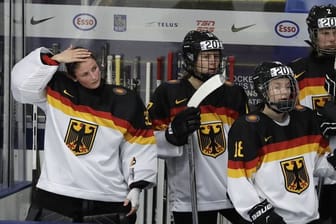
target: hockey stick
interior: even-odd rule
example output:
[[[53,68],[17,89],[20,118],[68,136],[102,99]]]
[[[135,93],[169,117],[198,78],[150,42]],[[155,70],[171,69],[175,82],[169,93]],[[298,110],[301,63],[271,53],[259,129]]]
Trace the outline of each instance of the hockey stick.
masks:
[[[108,55],[107,57],[107,61],[106,76],[106,84],[112,85],[113,83],[113,57],[112,55]]]
[[[41,215],[42,209],[38,207],[36,203],[37,191],[36,187],[40,174],[41,170],[40,169],[40,164],[39,151],[37,142],[38,138],[37,134],[38,126],[37,120],[38,118],[38,109],[36,105],[33,105],[32,122],[32,186],[30,198],[31,202],[27,215],[25,219],[25,220],[30,221],[35,221]]]
[[[167,61],[167,80],[171,80],[174,79],[173,76],[173,59],[174,55],[173,57],[173,52],[169,51],[171,52],[168,52]]]
[[[121,55],[115,55],[115,84],[117,85],[121,85]]]
[[[106,78],[107,68],[107,62],[106,62],[108,54],[109,49],[109,45],[110,44],[106,43],[102,46],[101,51],[102,51],[101,53],[100,66],[101,72],[101,76],[104,78]]]
[[[151,189],[147,189],[144,193],[145,193],[146,206],[145,213],[145,224],[149,224],[153,223],[153,206],[154,192],[152,187]],[[145,95],[145,104],[148,105],[150,100],[151,90],[152,70],[152,63],[150,62],[146,62],[146,71],[145,90],[146,88]]]
[[[140,73],[139,75],[140,67],[140,57],[138,56],[134,58],[133,63],[133,69],[131,81],[131,89],[132,89],[139,93],[140,91]]]
[[[193,149],[193,137],[194,133],[188,137],[188,145],[187,143],[186,148],[188,155],[189,162],[190,180],[191,200],[192,212],[192,216],[193,224],[198,224],[197,198],[196,178],[195,165],[195,161]],[[223,74],[217,74],[202,84],[192,96],[188,102],[187,106],[190,107],[198,107],[201,102],[210,94],[224,84],[225,80],[225,75]]]

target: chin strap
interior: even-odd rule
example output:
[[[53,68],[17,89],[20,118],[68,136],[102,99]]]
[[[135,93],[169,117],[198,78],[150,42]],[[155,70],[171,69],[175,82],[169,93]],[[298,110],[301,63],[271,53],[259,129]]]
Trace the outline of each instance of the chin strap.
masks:
[[[313,44],[310,40],[304,40],[304,42],[305,42],[310,46],[315,49],[315,48]]]
[[[276,108],[277,106],[277,104],[273,103],[269,103],[267,102],[268,107],[272,110],[278,114],[285,113],[284,111],[281,111],[277,109],[272,106],[273,104]]]
[[[194,73],[191,75],[200,81],[205,82],[209,79],[215,75],[216,74],[212,75],[205,74],[197,73],[199,74]]]

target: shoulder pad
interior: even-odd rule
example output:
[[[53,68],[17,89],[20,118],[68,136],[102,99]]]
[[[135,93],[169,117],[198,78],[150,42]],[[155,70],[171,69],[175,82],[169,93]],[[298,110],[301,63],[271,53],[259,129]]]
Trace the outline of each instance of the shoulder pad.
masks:
[[[304,106],[299,104],[295,106],[295,110],[300,111],[305,111],[307,108]]]
[[[127,91],[125,88],[119,87],[115,87],[111,90],[117,95],[126,95]]]
[[[180,83],[180,80],[174,79],[176,80],[168,80],[167,83],[169,84],[173,84]]]
[[[254,123],[259,122],[260,118],[259,115],[252,114],[250,115],[246,115],[245,119],[247,122]]]
[[[228,86],[233,86],[235,84],[233,82],[229,81],[225,81],[224,84]]]

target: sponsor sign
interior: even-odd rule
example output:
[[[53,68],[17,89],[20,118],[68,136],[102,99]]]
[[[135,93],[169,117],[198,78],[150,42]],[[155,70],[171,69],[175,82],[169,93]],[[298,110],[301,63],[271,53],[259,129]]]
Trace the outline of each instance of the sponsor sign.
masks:
[[[76,28],[80,30],[87,31],[91,30],[95,28],[97,24],[97,22],[96,18],[92,15],[88,13],[81,13],[77,15],[73,18],[73,24]]]
[[[79,38],[84,39],[96,39],[167,42],[181,42],[187,32],[191,30],[208,30],[214,32],[226,44],[239,44],[273,46],[307,46],[304,40],[309,39],[308,32],[300,32],[308,30],[305,22],[306,14],[300,13],[284,13],[233,11],[217,10],[173,9],[122,7],[98,6],[59,5],[39,4],[27,4],[26,16],[26,20],[34,19],[34,23],[41,21],[38,25],[27,24],[25,33],[27,37]],[[86,31],[84,36],[82,31]],[[41,19],[49,19],[44,21]]]

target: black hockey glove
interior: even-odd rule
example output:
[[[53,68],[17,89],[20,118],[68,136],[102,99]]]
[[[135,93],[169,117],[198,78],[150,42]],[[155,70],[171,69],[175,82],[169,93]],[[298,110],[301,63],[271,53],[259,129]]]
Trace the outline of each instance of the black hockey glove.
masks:
[[[336,122],[333,122],[323,121],[320,126],[321,131],[324,137],[329,138],[331,136],[336,136]]]
[[[336,84],[335,80],[330,77],[327,75],[326,74],[324,87],[327,92],[332,96],[336,96]]]
[[[286,224],[281,216],[274,212],[274,209],[272,205],[265,199],[265,200],[258,204],[253,207],[248,213],[251,219],[253,224]]]
[[[174,145],[179,146],[186,144],[188,141],[188,136],[196,130],[200,128],[200,110],[197,108],[192,107],[188,107],[187,109],[177,114],[166,131],[165,134],[167,141]]]
[[[318,107],[316,108],[318,113],[318,115],[323,117],[323,119],[326,119],[333,122],[336,122],[336,107],[335,103],[331,101],[327,101],[323,107]]]
[[[318,107],[316,108],[318,116],[320,117],[321,122],[320,127],[322,134],[326,137],[335,136],[336,134],[336,106],[334,102],[329,101],[325,103],[326,104],[322,107]]]

